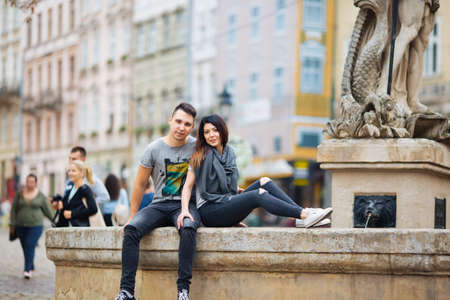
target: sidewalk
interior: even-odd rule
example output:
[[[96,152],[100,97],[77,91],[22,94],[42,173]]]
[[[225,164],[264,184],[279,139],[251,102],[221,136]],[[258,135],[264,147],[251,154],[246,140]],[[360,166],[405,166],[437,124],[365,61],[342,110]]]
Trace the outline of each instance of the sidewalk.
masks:
[[[12,299],[35,300],[46,300],[53,299],[54,292],[55,270],[54,264],[47,259],[45,251],[45,244],[44,233],[40,238],[35,256],[35,272],[33,272],[33,277],[29,280],[23,279],[23,267],[24,261],[22,249],[18,239],[13,242],[9,242],[8,237],[8,228],[0,227],[0,251],[1,255],[0,266],[0,299],[5,300]]]

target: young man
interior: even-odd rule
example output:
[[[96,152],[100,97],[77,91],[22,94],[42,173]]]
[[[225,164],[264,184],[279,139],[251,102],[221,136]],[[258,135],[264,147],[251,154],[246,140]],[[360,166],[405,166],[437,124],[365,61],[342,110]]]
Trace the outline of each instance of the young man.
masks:
[[[168,135],[150,143],[141,159],[131,197],[130,219],[124,227],[124,236],[122,254],[122,274],[120,287],[121,291],[115,300],[134,299],[135,278],[138,265],[139,253],[139,243],[142,237],[155,228],[172,224],[178,228],[180,237],[179,252],[179,262],[177,286],[179,300],[188,300],[189,287],[192,276],[192,267],[196,244],[196,230],[199,225],[200,218],[195,206],[192,202],[188,205],[184,203],[182,212],[181,193],[189,165],[189,160],[195,148],[195,138],[189,136],[194,127],[196,111],[189,103],[181,103],[174,110],[169,119],[170,130]],[[152,177],[155,187],[154,198],[151,204],[138,212],[141,200],[150,175]],[[182,226],[177,226],[178,218]]]

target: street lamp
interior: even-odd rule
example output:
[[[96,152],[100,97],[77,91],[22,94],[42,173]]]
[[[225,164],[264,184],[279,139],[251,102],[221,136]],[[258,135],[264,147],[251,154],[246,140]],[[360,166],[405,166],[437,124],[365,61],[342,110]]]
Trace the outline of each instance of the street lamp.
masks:
[[[218,96],[220,98],[219,107],[220,114],[223,116],[226,121],[229,119],[231,113],[232,101],[231,99],[232,95],[227,91],[226,86],[225,84],[223,90]]]

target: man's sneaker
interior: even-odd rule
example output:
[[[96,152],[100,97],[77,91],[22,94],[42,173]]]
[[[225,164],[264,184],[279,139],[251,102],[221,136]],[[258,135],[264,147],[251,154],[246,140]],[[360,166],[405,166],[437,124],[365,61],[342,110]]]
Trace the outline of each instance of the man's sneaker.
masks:
[[[178,298],[176,299],[181,300],[189,300],[189,293],[187,289],[183,289],[180,291],[178,291]]]
[[[29,272],[25,271],[24,274],[24,278],[27,279],[31,279],[32,275],[31,272]]]
[[[136,298],[128,292],[124,290],[122,290],[115,299],[116,300],[136,300]]]
[[[306,209],[307,211],[307,216],[304,220],[303,218],[305,228],[309,228],[309,227],[313,226],[329,216],[333,210],[331,207],[329,207],[324,209],[318,208],[312,208]]]
[[[326,225],[332,224],[331,223],[331,220],[328,218],[326,218],[322,220],[314,225],[312,226],[315,227],[330,227]],[[295,226],[299,228],[305,228],[305,225],[304,220],[300,219],[296,219],[296,221]]]

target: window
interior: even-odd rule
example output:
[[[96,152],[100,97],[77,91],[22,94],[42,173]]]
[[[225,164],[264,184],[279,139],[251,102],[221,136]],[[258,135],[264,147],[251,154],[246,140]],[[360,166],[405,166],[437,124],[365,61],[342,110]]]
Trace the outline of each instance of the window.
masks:
[[[3,12],[2,21],[3,19],[2,28],[2,33],[6,33],[8,30],[8,16],[9,6],[7,5],[6,4],[3,8]]]
[[[165,48],[169,47],[170,39],[170,29],[169,16],[167,15],[166,14],[163,18],[163,44],[164,48]]]
[[[27,87],[28,93],[27,91],[28,96],[31,96],[33,91],[32,92],[33,84],[32,86],[33,80],[33,73],[31,67],[28,71],[27,82]]]
[[[249,79],[249,87],[250,85],[249,98],[251,100],[257,100],[259,96],[259,74],[255,72],[254,72],[250,74]]]
[[[234,76],[233,77],[229,77],[227,81],[226,88],[227,86],[227,92],[231,95],[231,99],[233,102],[233,100],[236,95],[236,90],[237,92],[236,85],[236,80]]]
[[[19,114],[17,113],[15,113],[13,119],[13,139],[15,139],[19,138],[19,134],[20,122]]]
[[[438,75],[440,72],[440,66],[441,50],[440,46],[441,36],[441,21],[440,17],[437,17],[433,30],[430,35],[428,45],[424,55],[424,68],[423,73],[425,77]]]
[[[277,0],[276,9],[275,24],[276,32],[284,32],[284,31],[286,27],[286,0]]]
[[[184,24],[184,11],[178,11],[176,14],[176,27],[177,25],[176,33],[177,37],[176,35],[177,44],[183,44],[185,41],[185,28],[186,28]]]
[[[41,119],[42,118],[38,117],[36,119],[36,125],[35,130],[36,134],[35,138],[36,138],[35,142],[36,144],[35,148],[38,152],[41,148]]]
[[[71,111],[68,115],[68,121],[67,119],[68,125],[68,136],[69,142],[72,146],[75,139],[74,133],[75,134],[74,130],[75,126],[74,121],[74,113],[72,112]]]
[[[301,127],[297,128],[297,146],[300,147],[308,147],[313,148],[317,147],[320,143],[322,138],[322,128],[315,128],[311,127],[303,128],[305,127]]]
[[[41,93],[43,89],[42,76],[42,69],[41,65],[38,65],[38,91],[39,95]],[[42,98],[41,100],[43,100]]]
[[[276,153],[280,153],[282,148],[282,144],[281,141],[282,141],[280,136],[276,136],[275,138],[274,136],[273,142],[274,150]]]
[[[59,4],[58,7],[58,36],[60,36],[62,35],[63,27],[63,8],[62,4]]]
[[[4,144],[6,143],[7,127],[7,116],[5,111],[2,112],[1,127],[1,143]]]
[[[51,88],[52,72],[52,66],[51,62],[48,62],[47,69],[47,90],[50,90]]]
[[[274,69],[273,77],[274,75],[273,86],[273,101],[275,102],[279,102],[282,100],[283,94],[283,76],[284,70],[282,67],[278,67]]]
[[[51,118],[49,117],[47,117],[46,122],[46,143],[45,148],[50,149],[52,144],[51,143],[51,128],[52,130],[51,123]]]
[[[40,12],[38,15],[38,28],[37,43],[39,44],[41,42],[42,32],[42,16]]]
[[[55,116],[55,147],[60,147],[61,143],[61,113],[57,112]]]
[[[85,134],[86,136],[87,132],[87,111],[87,104],[85,103],[83,103],[80,108],[79,117],[80,115],[80,133]]]
[[[259,22],[260,16],[260,7],[258,6],[254,6],[251,8],[250,17],[251,26],[250,29],[250,39],[254,41],[255,39],[256,41],[259,37],[260,31],[260,26]]]
[[[144,28],[143,24],[139,24],[137,28],[137,56],[139,57],[144,55],[145,49],[145,43]]]
[[[325,52],[325,47],[317,42],[314,41],[305,43],[301,47],[301,71],[300,82],[301,92],[304,93],[321,94],[323,91],[323,71]]]
[[[314,30],[325,31],[325,0],[303,0],[303,28],[306,30]]]
[[[141,127],[143,124],[143,102],[142,97],[140,97],[137,99],[136,108],[136,125],[137,127]]]
[[[113,130],[114,126],[114,118],[115,104],[114,97],[112,96],[109,97],[110,101],[109,107],[108,122],[108,130]]]
[[[101,107],[99,101],[99,99],[96,94],[95,94],[93,98],[92,109],[90,113],[91,113],[91,119],[93,122],[92,127],[92,131],[99,133],[100,125],[100,119],[102,119],[98,116],[101,116]]]
[[[122,126],[126,126],[128,122],[128,100],[126,95],[122,95],[121,104],[121,118]]]
[[[57,89],[58,95],[61,95],[62,93],[62,60],[60,59],[58,60],[57,79]]]
[[[47,40],[50,40],[52,37],[52,9],[50,9],[52,8],[48,9],[47,19],[48,23],[47,34]]]
[[[122,39],[123,43],[122,48],[123,52],[121,53],[124,55],[129,53],[130,49],[130,26],[129,24],[125,24],[122,28]]]
[[[71,0],[70,3],[70,13],[69,20],[70,30],[73,30],[75,25],[75,9],[74,0]]]
[[[95,65],[97,65],[99,62],[99,50],[100,44],[99,46],[100,40],[99,35],[99,31],[98,29],[94,31],[94,44],[92,64]]]
[[[82,49],[81,65],[82,69],[85,69],[87,67],[88,63],[88,42],[86,37],[85,37],[82,42]]]
[[[26,142],[26,152],[31,152],[32,148],[32,125],[31,121],[28,121],[25,127],[25,132],[27,144]]]
[[[110,40],[109,41],[109,58],[113,60],[115,59],[116,41],[116,35],[115,24],[110,24],[109,32],[109,36]]]
[[[72,87],[74,83],[75,67],[75,57],[71,55],[69,65],[70,70],[69,79],[69,85]]]
[[[155,21],[153,21],[150,23],[149,34],[149,53],[153,53],[155,52],[157,48],[156,39],[156,25]]]
[[[32,30],[32,21],[28,21],[27,24],[27,47],[31,47]]]
[[[237,44],[237,16],[234,14],[232,14],[228,16],[228,44],[229,46],[233,46]]]

